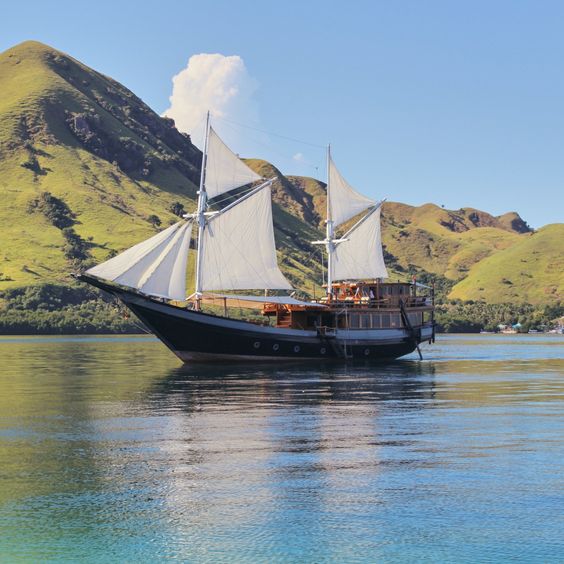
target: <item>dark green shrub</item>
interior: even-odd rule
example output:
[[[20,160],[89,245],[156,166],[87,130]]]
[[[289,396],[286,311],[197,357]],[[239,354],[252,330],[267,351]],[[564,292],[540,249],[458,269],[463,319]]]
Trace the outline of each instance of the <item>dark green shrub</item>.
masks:
[[[47,218],[51,224],[60,229],[69,228],[75,224],[74,215],[66,203],[61,199],[54,196],[49,192],[42,192],[38,197],[30,201],[27,208],[28,213],[34,213],[38,212],[43,214]]]

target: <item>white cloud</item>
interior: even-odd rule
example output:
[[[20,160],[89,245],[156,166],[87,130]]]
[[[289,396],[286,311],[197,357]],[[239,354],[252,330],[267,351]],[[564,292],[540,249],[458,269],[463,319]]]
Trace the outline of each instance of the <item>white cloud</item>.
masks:
[[[303,163],[305,161],[304,156],[300,151],[292,156],[293,160],[299,163]]]
[[[229,119],[245,124],[258,125],[258,110],[254,95],[259,83],[248,72],[242,58],[236,55],[208,54],[191,55],[186,68],[173,77],[173,89],[170,98],[170,107],[162,114],[173,119],[178,129],[191,135],[193,141],[198,147],[202,144],[206,112],[210,110],[214,127],[228,144],[236,144],[241,136],[237,128],[219,120],[213,120],[214,117]],[[234,146],[233,150],[240,151],[241,147]]]

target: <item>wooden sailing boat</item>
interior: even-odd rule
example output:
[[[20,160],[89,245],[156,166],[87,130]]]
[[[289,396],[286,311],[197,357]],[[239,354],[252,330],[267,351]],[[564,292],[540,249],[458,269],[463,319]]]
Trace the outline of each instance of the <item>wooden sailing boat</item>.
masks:
[[[277,266],[270,189],[274,179],[265,180],[253,171],[226,146],[210,125],[208,116],[197,211],[152,237],[77,276],[82,280],[115,295],[160,339],[183,361],[196,361],[346,358],[391,359],[413,352],[422,341],[434,339],[433,298],[418,295],[418,284],[382,282],[388,276],[383,257],[380,230],[381,202],[376,202],[355,191],[338,172],[328,151],[327,218],[325,239],[313,243],[324,245],[327,252],[327,294],[321,300],[308,302],[289,296],[266,296],[268,290],[292,290],[291,285]],[[195,292],[186,299],[186,271],[188,254],[194,223],[198,229]],[[257,186],[219,211],[210,211],[208,201],[241,186],[258,182]],[[262,310],[264,324],[228,317],[229,308],[232,304]],[[363,216],[340,238],[335,237],[335,229],[364,212]],[[243,290],[264,290],[264,296],[225,293]],[[216,308],[208,308],[206,304],[222,304],[224,315],[219,315]]]

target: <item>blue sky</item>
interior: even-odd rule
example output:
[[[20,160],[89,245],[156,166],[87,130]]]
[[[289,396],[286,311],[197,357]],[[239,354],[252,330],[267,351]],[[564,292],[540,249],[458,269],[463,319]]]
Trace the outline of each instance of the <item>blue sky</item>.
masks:
[[[36,39],[68,53],[129,87],[160,114],[169,108],[173,77],[185,68],[191,56],[202,53],[241,57],[245,71],[239,77],[247,86],[244,97],[225,114],[229,122],[217,120],[217,128],[230,139],[241,154],[269,159],[285,173],[306,174],[324,179],[324,145],[330,141],[335,161],[349,182],[365,193],[411,204],[434,202],[452,209],[471,206],[497,214],[516,210],[534,227],[564,220],[564,3],[540,1],[387,1],[355,2],[307,1],[105,2],[30,1],[3,5],[0,26],[0,50],[27,39]],[[256,129],[242,128],[231,121],[239,122]]]

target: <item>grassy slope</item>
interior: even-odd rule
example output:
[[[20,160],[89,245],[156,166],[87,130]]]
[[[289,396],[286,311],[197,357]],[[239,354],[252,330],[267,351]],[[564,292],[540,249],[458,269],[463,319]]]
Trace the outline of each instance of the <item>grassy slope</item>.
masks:
[[[404,268],[422,269],[432,273],[443,275],[453,280],[458,280],[464,277],[471,266],[489,255],[514,244],[520,240],[522,236],[501,223],[498,219],[486,213],[468,209],[455,211],[442,209],[433,204],[414,207],[394,202],[386,202],[383,209],[383,241],[388,251],[395,256]],[[468,217],[472,212],[476,214],[473,223]]]
[[[95,244],[91,251],[95,260],[104,259],[111,250],[128,246],[152,234],[155,230],[147,221],[148,215],[157,214],[165,225],[176,218],[167,209],[173,201],[181,201],[188,208],[193,207],[194,185],[173,168],[159,167],[146,179],[133,179],[113,164],[85,150],[66,127],[65,112],[91,110],[99,115],[105,132],[110,135],[128,137],[151,150],[145,141],[52,69],[52,58],[56,52],[38,43],[28,42],[1,54],[0,59],[1,119],[0,138],[0,191],[3,201],[0,211],[0,242],[3,277],[13,279],[0,283],[2,288],[49,281],[62,281],[70,267],[60,251],[63,241],[61,232],[40,215],[27,213],[28,202],[42,192],[48,191],[63,199],[76,215],[77,224],[74,229],[85,239],[92,238]],[[36,160],[38,172],[22,166],[31,158]],[[85,71],[77,64],[67,72],[74,74]],[[90,72],[90,84],[98,80],[98,74]]]
[[[246,164],[265,178],[276,178],[272,188],[273,197],[276,202],[290,213],[311,225],[316,227],[321,226],[325,213],[324,209],[326,200],[325,185],[319,181],[312,178],[289,176],[285,176],[273,165],[261,159],[245,159]]]
[[[471,268],[468,276],[454,287],[450,297],[465,300],[484,300],[489,303],[529,302],[535,304],[549,303],[561,300],[564,293],[564,257],[562,251],[562,241],[564,241],[564,224],[552,224],[544,227],[537,232],[520,239],[516,244],[481,261]]]

